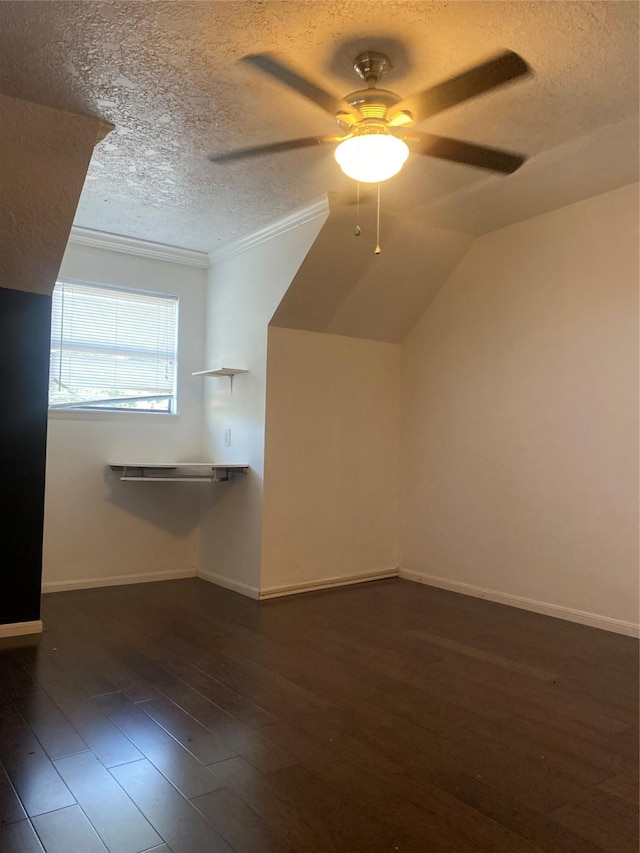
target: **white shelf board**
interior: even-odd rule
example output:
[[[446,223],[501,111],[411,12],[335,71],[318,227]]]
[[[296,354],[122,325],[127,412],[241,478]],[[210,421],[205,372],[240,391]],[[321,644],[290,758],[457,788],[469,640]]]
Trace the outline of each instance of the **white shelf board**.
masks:
[[[250,372],[246,369],[223,367],[212,369],[208,369],[191,373],[194,376],[233,376],[241,374]]]
[[[165,469],[190,468],[196,468],[217,470],[226,469],[245,469],[249,467],[248,464],[240,463],[224,463],[202,462],[174,462],[154,463],[148,462],[138,463],[128,462],[124,463],[120,462],[112,462],[107,464],[112,468]]]
[[[122,472],[119,478],[122,481],[153,482],[194,482],[217,483],[231,480],[233,474],[246,474],[249,468],[248,464],[236,463],[192,462],[133,463],[113,462],[107,464],[110,469]],[[223,476],[217,477],[217,471],[223,472]]]
[[[191,483],[196,482],[201,482],[210,484],[215,481],[214,478],[201,475],[189,477],[160,477],[151,475],[153,476],[142,476],[138,477],[134,476],[124,476],[120,477],[120,481],[153,482],[187,482]]]

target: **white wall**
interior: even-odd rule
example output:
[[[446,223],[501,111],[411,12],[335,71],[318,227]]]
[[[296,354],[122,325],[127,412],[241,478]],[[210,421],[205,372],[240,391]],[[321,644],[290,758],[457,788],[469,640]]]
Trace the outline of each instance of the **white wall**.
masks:
[[[116,577],[131,581],[196,573],[198,554],[198,522],[201,485],[120,483],[115,476],[105,479],[105,464],[109,461],[195,461],[201,454],[203,411],[203,381],[190,375],[203,365],[206,269],[69,243],[61,267],[62,276],[178,295],[179,301],[178,416],[125,413],[50,413],[48,430],[43,584],[45,591],[83,585],[98,585]]]
[[[243,480],[217,486],[214,491],[204,497],[201,530],[200,575],[256,597],[260,586],[260,566],[264,456],[267,339],[268,323],[326,219],[324,214],[214,265],[211,271],[208,289],[206,367],[226,366],[249,369],[249,373],[235,378],[232,395],[226,378],[205,378],[205,420],[204,453],[216,461],[249,463],[251,471]],[[224,429],[231,429],[231,446],[223,446]]]
[[[400,345],[340,336],[272,327],[268,335],[268,383],[262,569],[262,595],[284,588],[397,570],[397,542]]]
[[[51,416],[49,426],[44,565],[45,589],[196,573],[251,595],[400,567],[406,577],[627,631],[638,619],[638,328],[638,208],[635,184],[479,237],[402,345],[272,327],[268,323],[326,219],[322,215],[221,262],[206,276],[205,270],[70,244],[61,271],[64,276],[174,293],[180,295],[180,418],[117,414]],[[106,483],[104,463],[116,459],[206,459],[249,463],[252,472],[243,480],[214,488]],[[222,365],[249,369],[233,381],[191,377],[191,371]],[[224,431],[231,428],[231,446],[224,445]]]
[[[638,619],[638,187],[631,185],[494,232],[477,240],[404,344],[403,364],[401,519],[402,569],[464,591],[488,590],[553,606],[558,614],[582,620],[584,613],[603,617],[599,624],[624,630]]]

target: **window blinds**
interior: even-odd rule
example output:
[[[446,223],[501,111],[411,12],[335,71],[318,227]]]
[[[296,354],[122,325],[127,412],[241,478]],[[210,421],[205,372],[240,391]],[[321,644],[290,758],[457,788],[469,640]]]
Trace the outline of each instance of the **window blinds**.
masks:
[[[177,346],[177,298],[102,285],[64,281],[57,281],[53,295],[49,403],[51,408],[103,408],[174,411]]]

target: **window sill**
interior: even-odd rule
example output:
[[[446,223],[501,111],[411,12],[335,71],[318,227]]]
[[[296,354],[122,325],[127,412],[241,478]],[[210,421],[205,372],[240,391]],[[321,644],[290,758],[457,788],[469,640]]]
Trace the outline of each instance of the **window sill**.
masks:
[[[158,423],[176,423],[180,418],[180,414],[157,412],[153,413],[147,412],[106,410],[64,410],[48,409],[48,419],[55,420],[75,420],[104,421],[118,423],[127,423],[143,421]]]

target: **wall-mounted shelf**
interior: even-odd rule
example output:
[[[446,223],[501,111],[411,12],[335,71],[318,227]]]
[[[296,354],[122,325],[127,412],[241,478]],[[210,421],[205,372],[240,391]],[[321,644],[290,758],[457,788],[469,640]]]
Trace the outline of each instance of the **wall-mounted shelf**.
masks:
[[[198,371],[192,373],[193,376],[222,377],[229,377],[229,388],[230,394],[233,394],[233,381],[235,376],[239,374],[245,374],[249,372],[247,369],[223,367]]]
[[[226,482],[247,473],[249,466],[245,464],[234,463],[234,464],[206,462],[187,462],[147,463],[108,463],[108,467],[112,470],[121,472],[120,481],[154,482],[198,482],[211,483]]]
[[[192,375],[197,376],[225,376],[232,377],[239,374],[249,373],[247,369],[220,367],[218,368],[193,372]]]

